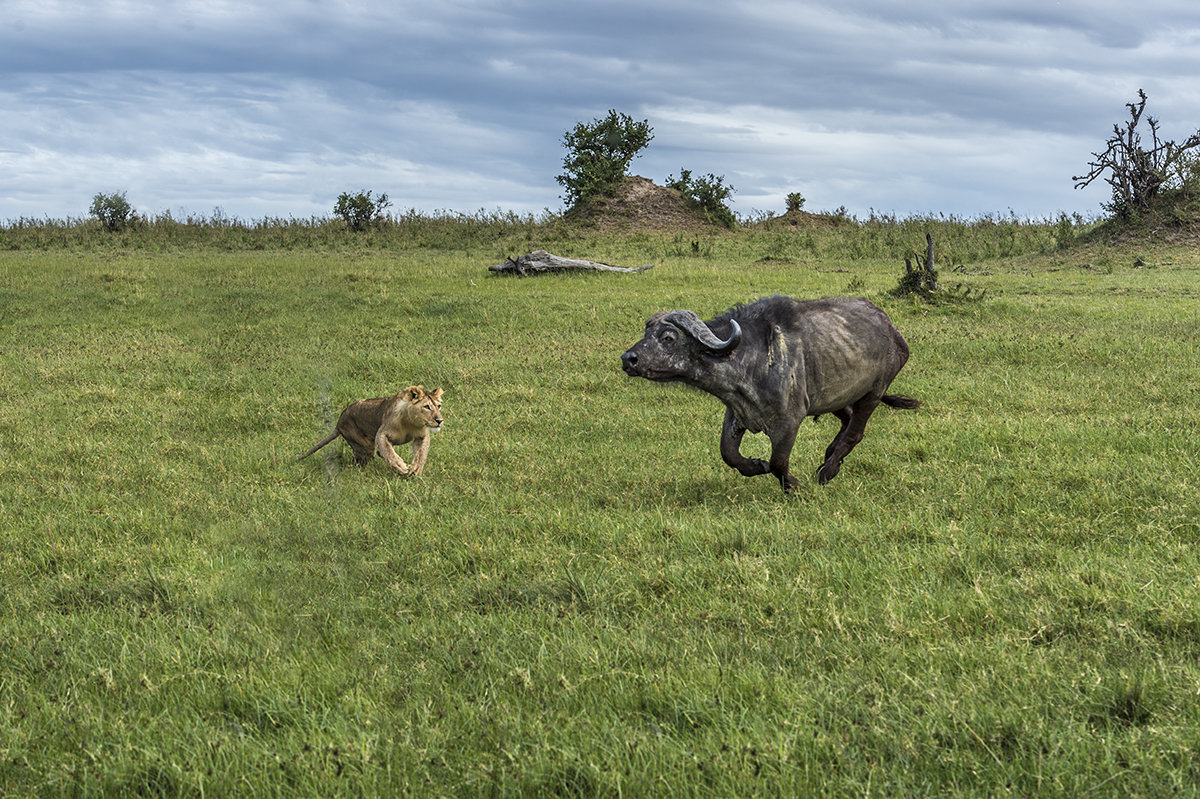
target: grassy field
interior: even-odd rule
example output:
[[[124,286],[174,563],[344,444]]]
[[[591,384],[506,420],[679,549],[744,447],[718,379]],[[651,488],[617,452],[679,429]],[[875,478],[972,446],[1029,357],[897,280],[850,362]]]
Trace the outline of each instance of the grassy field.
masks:
[[[1194,795],[1200,773],[1200,253],[1195,248],[1057,246],[964,235],[942,273],[984,299],[932,305],[887,296],[903,268],[893,229],[851,245],[787,229],[718,236],[576,236],[547,247],[561,255],[656,267],[642,274],[493,278],[485,267],[539,244],[533,226],[505,240],[459,248],[390,245],[265,248],[26,246],[0,256],[0,795],[555,796]],[[914,353],[892,388],[926,403],[917,413],[880,409],[835,481],[819,488],[810,477],[837,425],[831,417],[801,427],[792,470],[810,480],[791,498],[770,477],[741,478],[717,454],[722,406],[707,394],[625,378],[618,361],[653,311],[686,306],[705,316],[770,293],[868,296],[887,310]],[[297,463],[350,400],[391,393],[410,383],[444,387],[445,422],[420,479],[396,479],[378,459],[358,470],[340,443]]]

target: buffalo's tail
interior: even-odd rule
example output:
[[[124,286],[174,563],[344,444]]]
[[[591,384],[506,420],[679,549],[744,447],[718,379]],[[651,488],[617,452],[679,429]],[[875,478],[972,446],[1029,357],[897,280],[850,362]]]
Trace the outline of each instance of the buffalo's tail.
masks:
[[[901,395],[893,395],[885,394],[882,398],[882,403],[895,408],[907,410],[917,409],[921,404],[920,401],[913,398]]]

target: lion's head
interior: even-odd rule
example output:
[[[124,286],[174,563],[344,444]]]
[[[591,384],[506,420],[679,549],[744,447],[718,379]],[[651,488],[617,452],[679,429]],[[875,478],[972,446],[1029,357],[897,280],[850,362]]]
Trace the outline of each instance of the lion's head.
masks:
[[[409,386],[403,393],[407,406],[405,415],[409,423],[415,427],[423,426],[433,431],[439,430],[442,424],[441,399],[443,392],[442,388],[438,388],[431,393],[426,391],[422,385]]]

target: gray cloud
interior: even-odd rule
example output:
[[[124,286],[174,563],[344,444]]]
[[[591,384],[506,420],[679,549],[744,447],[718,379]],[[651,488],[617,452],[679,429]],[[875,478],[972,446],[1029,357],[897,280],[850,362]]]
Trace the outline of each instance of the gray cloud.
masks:
[[[682,168],[725,175],[737,188],[737,211],[780,210],[787,191],[801,191],[814,209],[844,206],[851,211],[1051,214],[1059,210],[1095,212],[1106,197],[1101,186],[1078,193],[1070,185],[1142,86],[1168,137],[1183,138],[1200,125],[1200,10],[1183,1],[1098,9],[1085,2],[983,2],[952,10],[930,0],[901,4],[875,0],[728,3],[560,2],[240,3],[126,3],[99,5],[0,1],[0,11],[11,23],[0,29],[0,159],[0,218],[81,216],[95,192],[125,190],[139,210],[206,213],[216,207],[241,217],[327,215],[338,192],[366,188],[389,193],[398,208],[472,210],[560,208],[561,133],[614,107],[651,122],[656,137],[633,170],[659,181]]]

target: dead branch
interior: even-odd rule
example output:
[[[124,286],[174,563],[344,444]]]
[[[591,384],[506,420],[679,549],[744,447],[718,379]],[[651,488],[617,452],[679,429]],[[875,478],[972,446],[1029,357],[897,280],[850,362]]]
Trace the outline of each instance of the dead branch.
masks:
[[[509,259],[502,263],[489,267],[489,271],[504,274],[516,274],[521,277],[531,274],[568,271],[593,271],[627,273],[638,273],[652,268],[653,264],[636,267],[621,267],[588,260],[572,259],[560,257],[543,250],[536,250],[528,254]]]

